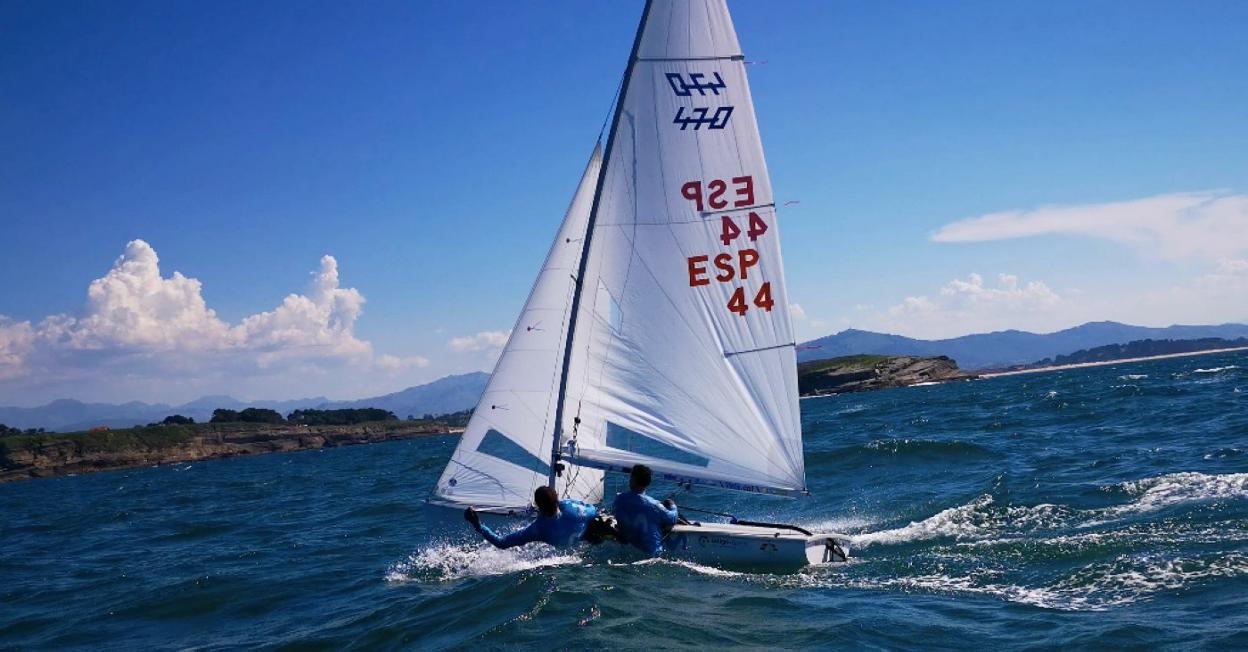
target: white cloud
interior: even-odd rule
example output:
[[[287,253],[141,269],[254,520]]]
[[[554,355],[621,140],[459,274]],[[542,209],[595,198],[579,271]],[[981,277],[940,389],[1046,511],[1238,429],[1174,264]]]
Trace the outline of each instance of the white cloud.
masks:
[[[90,282],[83,316],[77,318],[61,315],[50,317],[40,328],[40,336],[52,339],[69,348],[98,350],[114,348],[143,349],[157,351],[189,348],[214,349],[232,346],[234,337],[229,326],[208,309],[202,297],[200,282],[176,272],[169,278],[161,278],[157,253],[143,240],[133,240],[105,276]]]
[[[474,335],[454,337],[447,344],[452,351],[459,353],[475,352],[502,348],[506,344],[511,331],[483,331]]]
[[[1222,259],[1218,261],[1218,272],[1223,275],[1237,276],[1238,275],[1248,275],[1248,259],[1235,260],[1233,259]]]
[[[1064,299],[1040,280],[1021,283],[1016,275],[999,274],[995,286],[986,284],[982,276],[973,272],[965,279],[953,279],[933,294],[910,296],[883,310],[854,317],[860,327],[925,338],[940,338],[979,332],[1017,328],[1031,328],[1050,329],[1068,326]]]
[[[807,314],[801,305],[797,303],[790,303],[789,306],[790,314],[793,319],[800,320],[804,320],[807,318]]]
[[[15,322],[6,317],[0,316],[0,380],[19,374],[26,357],[33,348],[34,340],[34,330],[29,322]]]
[[[375,364],[381,369],[392,374],[411,369],[428,367],[431,363],[428,359],[422,356],[415,356],[401,357],[388,354],[383,354],[376,357]]]
[[[944,226],[931,236],[936,242],[974,242],[1021,238],[1042,235],[1077,235],[1108,240],[1130,246],[1148,255],[1174,261],[1193,259],[1208,261],[1233,258],[1248,253],[1248,196],[1213,192],[1193,192],[1168,194],[1127,201],[1007,211],[959,220]]]
[[[355,288],[341,288],[336,261],[331,255],[322,256],[319,270],[314,272],[308,295],[289,294],[276,309],[247,317],[235,330],[236,337],[248,348],[259,352],[258,360],[263,366],[287,357],[325,356],[368,361],[372,356],[372,345],[356,338],[353,333],[354,324],[363,311],[364,298]]]
[[[35,324],[0,318],[0,380],[20,390],[36,384],[62,389],[104,384],[111,386],[162,387],[181,383],[198,386],[217,382],[214,392],[267,378],[274,394],[285,384],[340,376],[345,368],[370,377],[375,370],[391,375],[429,365],[427,358],[375,354],[371,344],[354,336],[354,325],[363,312],[364,296],[355,288],[342,288],[336,258],[323,256],[305,294],[289,294],[277,308],[246,317],[238,325],[229,325],[205,304],[200,281],[175,272],[167,278],[162,276],[156,251],[143,240],[133,240],[104,276],[89,283],[85,306],[79,315],[54,314]]]

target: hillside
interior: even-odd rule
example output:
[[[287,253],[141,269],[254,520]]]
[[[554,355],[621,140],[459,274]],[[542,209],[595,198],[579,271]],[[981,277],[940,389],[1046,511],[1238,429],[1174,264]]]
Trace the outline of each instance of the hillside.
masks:
[[[954,360],[944,356],[928,357],[904,356],[855,355],[801,363],[798,368],[799,393],[804,396],[845,393],[906,386],[921,383],[972,379],[974,375],[963,372]]]
[[[1147,339],[1160,340],[1188,340],[1204,338],[1235,339],[1248,336],[1248,324],[1228,324],[1205,326],[1177,325],[1163,328],[1143,327],[1105,321],[1094,322],[1052,333],[1041,334],[1012,330],[937,340],[925,340],[852,329],[803,343],[799,346],[798,357],[799,362],[859,354],[927,356],[944,355],[956,359],[964,369],[977,370],[1013,367],[1086,349]]]
[[[482,372],[474,372],[466,374],[448,376],[424,385],[410,387],[401,391],[385,395],[352,401],[330,401],[317,406],[322,409],[333,409],[371,407],[392,411],[399,417],[446,414],[473,408],[484,391],[490,375]]]

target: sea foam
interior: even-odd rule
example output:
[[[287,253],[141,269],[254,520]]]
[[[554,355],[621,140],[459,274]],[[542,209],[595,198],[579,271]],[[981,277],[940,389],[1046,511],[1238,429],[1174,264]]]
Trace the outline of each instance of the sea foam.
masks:
[[[546,546],[525,546],[503,550],[484,543],[468,544],[434,544],[417,551],[404,560],[396,563],[387,571],[385,578],[391,582],[401,582],[419,579],[438,581],[447,581],[473,577],[502,575],[547,567],[582,563],[582,558],[575,554],[562,554]]]

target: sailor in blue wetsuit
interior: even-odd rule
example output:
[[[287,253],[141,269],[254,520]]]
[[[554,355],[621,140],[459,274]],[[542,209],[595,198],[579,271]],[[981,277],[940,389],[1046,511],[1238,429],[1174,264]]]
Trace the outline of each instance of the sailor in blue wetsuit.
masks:
[[[498,548],[505,549],[533,542],[543,542],[559,548],[571,547],[581,541],[588,523],[598,515],[598,507],[574,500],[559,500],[556,492],[548,486],[542,486],[535,491],[534,500],[540,515],[524,529],[501,537],[480,523],[479,516],[472,507],[466,508],[464,517],[485,539]]]
[[[663,540],[667,533],[677,523],[678,514],[675,504],[670,499],[660,502],[644,494],[652,480],[652,471],[648,466],[638,464],[632,467],[630,474],[630,491],[619,494],[615,499],[613,509],[620,541],[631,544],[651,556],[656,556],[663,551]]]

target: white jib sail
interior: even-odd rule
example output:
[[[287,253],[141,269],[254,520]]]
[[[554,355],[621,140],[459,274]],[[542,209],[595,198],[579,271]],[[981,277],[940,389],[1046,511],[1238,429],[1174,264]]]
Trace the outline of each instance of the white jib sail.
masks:
[[[760,492],[789,493],[805,491],[794,342],[783,273],[777,218],[741,52],[726,5],[722,0],[652,0],[648,5],[604,171],[571,357],[561,449],[568,461],[621,472],[639,461],[668,479]]]
[[[602,162],[601,148],[596,146],[555,240],[469,424],[434,490],[436,501],[453,505],[512,511],[523,510],[531,505],[534,488],[547,483],[550,466],[558,384],[563,360],[570,309],[586,226]],[[570,467],[563,472],[556,487],[560,495],[597,503],[602,498],[602,471]]]

